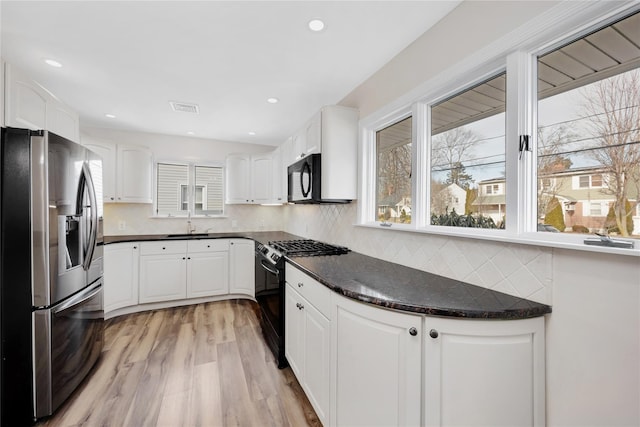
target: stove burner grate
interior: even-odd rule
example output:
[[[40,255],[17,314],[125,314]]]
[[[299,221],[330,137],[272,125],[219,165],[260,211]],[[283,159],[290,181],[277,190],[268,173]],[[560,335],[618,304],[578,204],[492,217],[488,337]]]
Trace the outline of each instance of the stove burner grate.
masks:
[[[350,251],[348,248],[308,239],[303,240],[272,241],[268,244],[275,249],[289,256],[313,256],[336,255],[346,254]]]

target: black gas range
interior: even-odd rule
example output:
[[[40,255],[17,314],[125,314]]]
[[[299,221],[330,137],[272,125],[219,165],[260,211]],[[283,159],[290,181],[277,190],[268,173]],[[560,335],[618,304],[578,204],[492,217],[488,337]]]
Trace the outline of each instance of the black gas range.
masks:
[[[261,311],[261,328],[267,344],[275,356],[279,368],[285,368],[288,364],[285,355],[284,344],[285,338],[284,303],[285,297],[284,293],[285,287],[285,256],[293,257],[304,256],[330,256],[346,254],[350,251],[348,248],[308,239],[300,240],[270,241],[267,246],[256,241],[255,254],[255,273],[256,283],[255,296]]]

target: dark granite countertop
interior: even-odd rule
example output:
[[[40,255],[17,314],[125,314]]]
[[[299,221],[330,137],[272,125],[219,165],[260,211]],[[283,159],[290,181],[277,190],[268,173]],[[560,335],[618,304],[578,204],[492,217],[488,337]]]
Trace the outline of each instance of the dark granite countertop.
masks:
[[[521,319],[541,316],[551,312],[550,306],[441,276],[353,252],[344,255],[334,256],[300,257],[286,257],[289,263],[341,295],[361,301],[393,309],[427,315],[463,318],[490,319]],[[105,236],[105,244],[138,241],[152,241],[172,239],[196,239],[241,238],[251,239],[264,244],[274,240],[291,240],[304,238],[285,232],[240,232],[238,233],[211,233],[204,235],[173,237],[167,234],[149,235]]]

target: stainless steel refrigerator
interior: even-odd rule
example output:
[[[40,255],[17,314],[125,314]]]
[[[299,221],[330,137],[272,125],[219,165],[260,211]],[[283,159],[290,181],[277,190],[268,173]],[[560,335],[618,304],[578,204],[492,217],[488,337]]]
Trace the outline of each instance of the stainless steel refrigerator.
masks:
[[[1,425],[16,426],[32,424],[35,419],[50,415],[62,404],[85,378],[100,356],[104,340],[102,219],[102,163],[100,157],[80,145],[49,132],[2,127],[0,153],[0,331],[1,336],[0,409]]]

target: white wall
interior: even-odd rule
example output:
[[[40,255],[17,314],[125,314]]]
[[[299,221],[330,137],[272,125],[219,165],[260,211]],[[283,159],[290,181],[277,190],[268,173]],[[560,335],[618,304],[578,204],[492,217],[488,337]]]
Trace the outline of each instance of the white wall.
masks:
[[[153,152],[154,160],[218,163],[224,163],[228,154],[237,153],[257,154],[272,151],[274,147],[251,144],[243,144],[187,137],[183,137],[128,131],[120,131],[108,129],[85,127],[81,129],[81,141],[85,143],[90,141],[107,142],[148,147]],[[184,233],[187,229],[186,218],[153,218],[153,204],[135,204],[107,203],[104,207],[104,235]],[[192,218],[192,223],[196,228],[196,232],[226,232],[282,230],[283,226],[281,211],[278,207],[235,205],[225,205],[226,218]],[[119,221],[126,221],[126,230],[118,230]]]
[[[640,263],[637,257],[611,255],[457,238],[356,227],[356,204],[344,206],[285,206],[285,231],[347,246],[359,252],[513,294],[552,304],[554,312],[547,316],[546,339],[547,381],[547,426],[640,426]],[[362,118],[381,109],[485,46],[519,28],[526,29],[526,21],[555,6],[558,2],[475,2],[465,2],[346,97],[341,103],[359,109]]]

